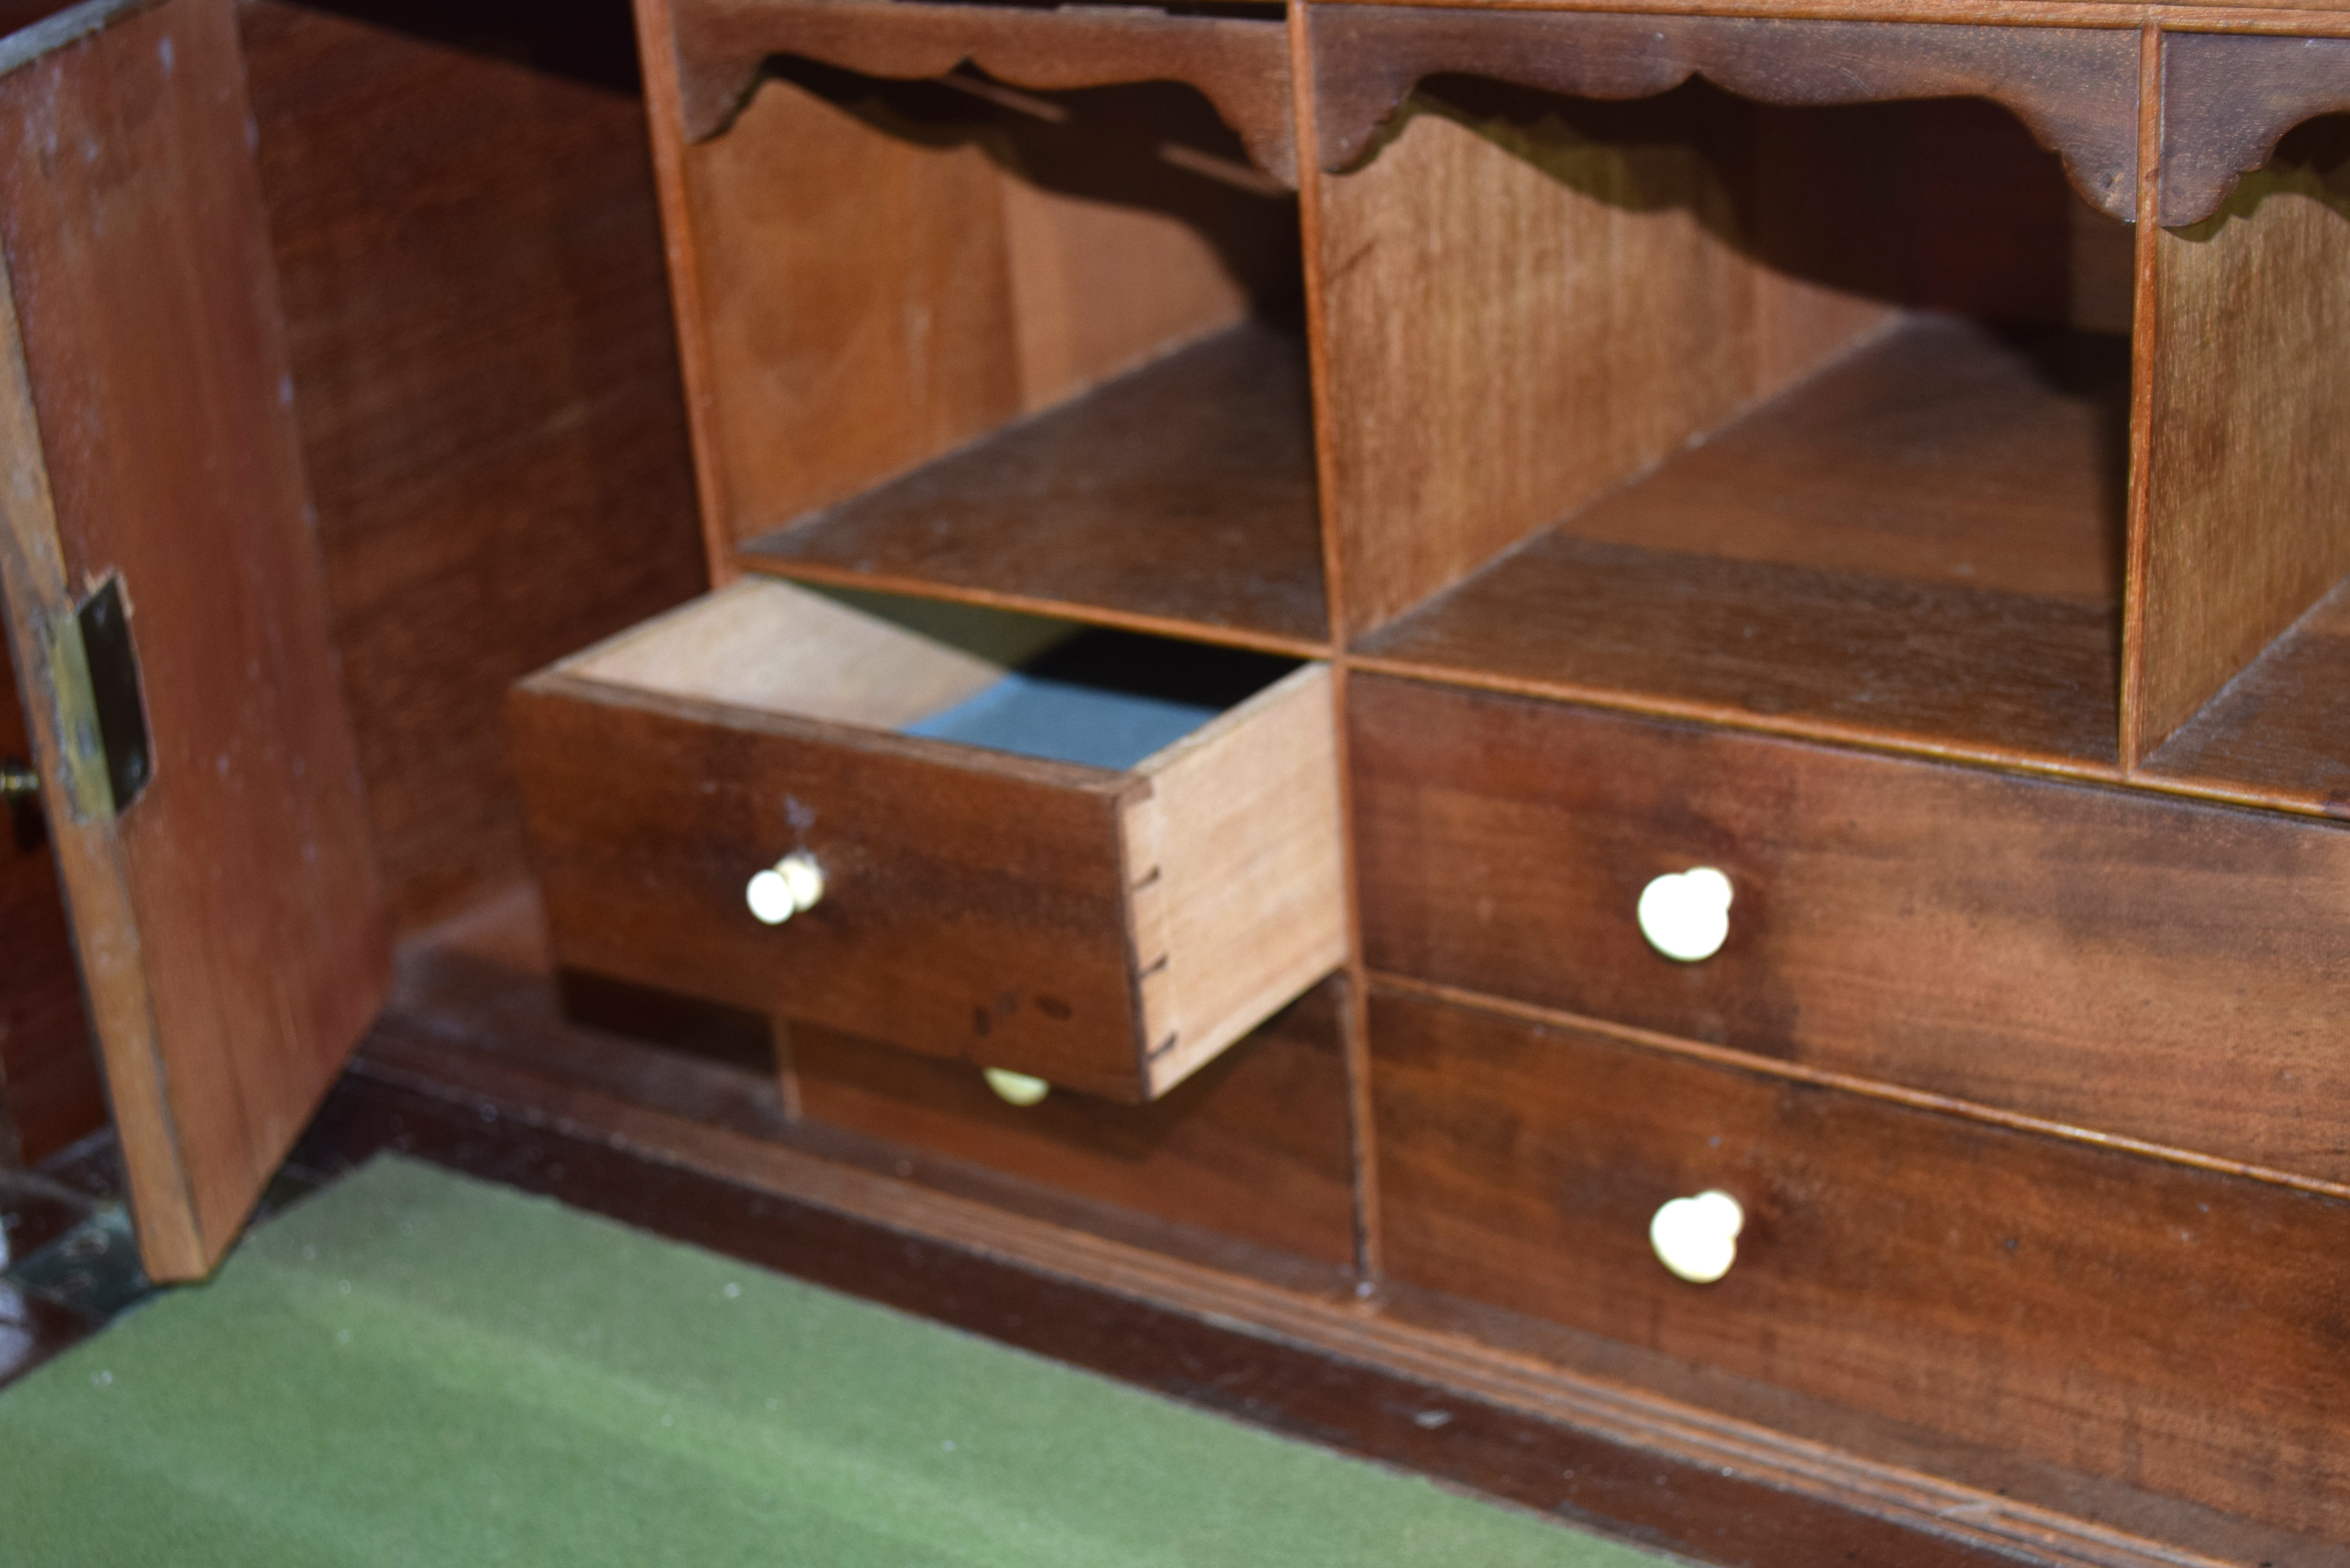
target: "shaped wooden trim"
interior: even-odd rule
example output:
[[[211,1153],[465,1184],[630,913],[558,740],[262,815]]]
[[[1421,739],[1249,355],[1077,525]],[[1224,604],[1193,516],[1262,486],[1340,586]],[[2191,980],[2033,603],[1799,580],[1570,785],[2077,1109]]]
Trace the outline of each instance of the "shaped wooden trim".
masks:
[[[2262,168],[2285,133],[2311,118],[2350,109],[2350,38],[2166,33],[2164,41],[2159,223],[2167,229],[2192,225],[2216,215],[2242,175]]]
[[[1481,76],[1584,98],[1621,100],[1661,94],[1699,75],[1740,96],[1780,105],[1828,105],[1951,97],[1985,97],[2013,111],[2040,143],[2059,153],[2075,190],[2095,208],[2128,222],[2136,214],[2138,43],[2135,30],[1596,14],[1471,12],[1348,4],[1311,7],[1320,166],[1334,174],[1359,163],[1419,80],[1444,72]]]
[[[1285,186],[1295,188],[1296,175],[1286,31],[1280,22],[1105,8],[1034,9],[896,0],[678,0],[673,21],[684,135],[702,141],[725,131],[755,88],[761,67],[769,57],[789,54],[869,76],[901,80],[938,78],[967,63],[1014,87],[1047,90],[1162,80],[1180,81],[1199,90],[1241,138],[1253,163]]]

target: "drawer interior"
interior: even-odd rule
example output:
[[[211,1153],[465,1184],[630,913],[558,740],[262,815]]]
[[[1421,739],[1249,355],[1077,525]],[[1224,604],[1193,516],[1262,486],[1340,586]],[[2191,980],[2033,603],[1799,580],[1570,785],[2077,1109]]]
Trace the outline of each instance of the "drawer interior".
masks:
[[[1250,651],[1142,636],[983,607],[755,580],[744,582],[625,634],[567,662],[566,671],[592,680],[745,709],[880,730],[1016,755],[1123,772],[1141,765],[1291,673],[1297,662]]]

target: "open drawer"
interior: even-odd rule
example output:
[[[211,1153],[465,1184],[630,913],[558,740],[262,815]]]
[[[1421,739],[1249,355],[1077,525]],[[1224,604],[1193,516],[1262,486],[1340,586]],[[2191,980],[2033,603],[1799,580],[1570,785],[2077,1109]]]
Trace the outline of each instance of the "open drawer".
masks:
[[[1340,963],[1346,940],[1329,671],[1226,649],[1099,631],[987,609],[751,582],[725,589],[563,661],[518,686],[509,706],[516,765],[556,953],[560,964],[1041,1078],[1062,1087],[1138,1103],[1165,1092]]]

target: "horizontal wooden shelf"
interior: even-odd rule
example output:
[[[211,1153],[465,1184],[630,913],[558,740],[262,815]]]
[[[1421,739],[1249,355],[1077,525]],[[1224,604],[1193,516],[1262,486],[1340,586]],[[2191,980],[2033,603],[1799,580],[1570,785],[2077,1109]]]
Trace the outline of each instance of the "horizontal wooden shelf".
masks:
[[[2116,767],[2128,365],[2121,339],[2073,332],[2012,337],[1951,317],[1917,316],[1578,512],[1363,642],[1357,661],[1374,668],[1511,691],[2099,775]]]
[[[2196,793],[2325,815],[2350,816],[2350,579],[2344,580],[2149,758],[2142,773],[2145,782],[2189,786]]]
[[[1017,423],[865,493],[746,543],[738,558],[745,569],[807,580],[1011,607],[1087,621],[1312,656],[1328,641],[1305,347],[1295,337],[1250,321],[1147,364],[1070,402]]]

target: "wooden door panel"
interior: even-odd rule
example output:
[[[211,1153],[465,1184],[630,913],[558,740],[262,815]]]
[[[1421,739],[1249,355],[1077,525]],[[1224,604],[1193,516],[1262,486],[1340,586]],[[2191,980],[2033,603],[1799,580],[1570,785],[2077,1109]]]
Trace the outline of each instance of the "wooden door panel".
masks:
[[[250,146],[250,115],[230,0],[169,0],[67,13],[0,44],[0,232],[10,277],[0,379],[0,460],[8,489],[0,563],[51,824],[148,1268],[160,1280],[198,1275],[220,1256],[383,997],[390,950],[296,438],[283,330]],[[120,810],[89,734],[75,608],[108,581],[120,585],[148,729],[150,776]]]

